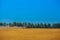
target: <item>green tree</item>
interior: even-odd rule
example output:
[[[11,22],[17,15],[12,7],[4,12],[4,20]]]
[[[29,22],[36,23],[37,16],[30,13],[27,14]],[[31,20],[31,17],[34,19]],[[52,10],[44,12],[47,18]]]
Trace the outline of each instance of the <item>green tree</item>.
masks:
[[[55,23],[57,24],[53,24],[53,28],[60,28],[60,23]]]
[[[4,23],[0,22],[0,26],[3,26],[3,24]]]
[[[48,28],[52,28],[51,24],[48,24]]]

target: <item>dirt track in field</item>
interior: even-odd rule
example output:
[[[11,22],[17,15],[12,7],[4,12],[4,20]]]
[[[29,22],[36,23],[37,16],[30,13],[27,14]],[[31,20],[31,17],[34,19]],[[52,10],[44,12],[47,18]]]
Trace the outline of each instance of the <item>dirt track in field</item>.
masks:
[[[0,40],[60,40],[60,29],[40,29],[38,28],[39,29],[35,28],[36,29],[30,28],[31,29],[27,28],[0,28]]]

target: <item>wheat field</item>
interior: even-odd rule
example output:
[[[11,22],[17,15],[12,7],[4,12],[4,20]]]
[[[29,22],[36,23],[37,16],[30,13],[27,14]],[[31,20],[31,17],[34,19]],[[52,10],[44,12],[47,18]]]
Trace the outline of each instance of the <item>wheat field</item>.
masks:
[[[46,29],[42,28],[44,29],[40,28],[0,28],[0,40],[60,40],[60,29]]]

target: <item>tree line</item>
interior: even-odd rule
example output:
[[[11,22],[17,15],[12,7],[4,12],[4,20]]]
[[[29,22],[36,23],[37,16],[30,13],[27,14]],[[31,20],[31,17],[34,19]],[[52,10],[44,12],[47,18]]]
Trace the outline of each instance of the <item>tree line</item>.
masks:
[[[4,23],[0,22],[0,27],[7,26],[12,27],[16,27],[14,26],[19,27],[31,28],[60,28],[60,23],[56,23],[52,24],[48,23],[48,24],[39,23],[33,24],[35,23],[29,23],[25,22],[25,23],[20,22],[16,22],[8,23]]]

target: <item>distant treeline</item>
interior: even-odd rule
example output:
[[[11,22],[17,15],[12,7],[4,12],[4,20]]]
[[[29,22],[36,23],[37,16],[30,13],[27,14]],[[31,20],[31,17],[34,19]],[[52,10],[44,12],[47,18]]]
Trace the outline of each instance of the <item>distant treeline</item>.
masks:
[[[38,23],[34,24],[35,23],[28,23],[24,22],[26,23],[16,22],[8,23],[4,23],[0,22],[0,27],[6,27],[4,26],[15,27],[20,27],[31,28],[60,28],[60,23],[51,24],[47,23],[49,24]]]

